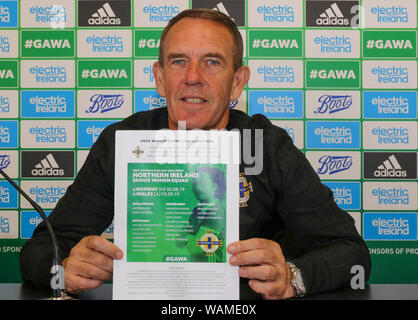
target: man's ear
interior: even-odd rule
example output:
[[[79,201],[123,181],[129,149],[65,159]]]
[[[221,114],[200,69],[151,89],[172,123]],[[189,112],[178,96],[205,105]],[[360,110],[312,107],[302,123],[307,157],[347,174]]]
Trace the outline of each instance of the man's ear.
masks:
[[[163,73],[163,69],[159,62],[155,62],[153,65],[153,70],[152,68],[154,79],[155,79],[156,87],[157,91],[159,95],[165,97],[166,95],[164,82]]]
[[[234,73],[234,77],[232,87],[231,93],[230,100],[235,100],[239,98],[242,92],[250,77],[250,70],[248,66],[242,66]]]

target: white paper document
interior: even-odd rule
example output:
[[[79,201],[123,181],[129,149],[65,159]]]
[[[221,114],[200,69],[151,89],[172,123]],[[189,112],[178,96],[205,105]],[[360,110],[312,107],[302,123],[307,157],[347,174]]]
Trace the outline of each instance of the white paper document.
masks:
[[[239,284],[238,267],[229,266],[226,248],[229,243],[239,240],[239,133],[234,131],[200,130],[138,130],[136,131],[117,131],[115,147],[115,197],[114,242],[124,253],[124,258],[114,261],[113,286],[113,299],[184,300],[239,299]]]

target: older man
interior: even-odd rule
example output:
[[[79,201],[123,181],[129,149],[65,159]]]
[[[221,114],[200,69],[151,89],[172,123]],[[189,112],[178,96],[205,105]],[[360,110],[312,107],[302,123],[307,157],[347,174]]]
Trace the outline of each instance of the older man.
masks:
[[[237,27],[230,18],[214,10],[185,10],[172,19],[162,33],[159,61],[154,64],[153,71],[158,92],[167,99],[167,108],[137,113],[124,120],[105,129],[94,146],[73,184],[57,205],[50,217],[63,253],[67,292],[75,293],[100,286],[103,282],[112,279],[113,259],[121,259],[124,253],[111,242],[99,236],[113,220],[114,166],[114,134],[116,130],[178,128],[180,121],[188,129],[263,129],[263,168],[260,174],[244,176],[245,163],[239,166],[245,183],[251,186],[240,203],[240,241],[228,245],[227,250],[231,255],[230,264],[240,266],[239,273],[253,291],[268,299],[281,299],[334,289],[348,283],[351,277],[350,270],[353,265],[363,265],[367,277],[371,269],[367,247],[357,232],[352,218],[336,206],[331,191],[320,182],[318,177],[304,156],[292,143],[285,131],[272,125],[266,118],[260,115],[250,117],[241,112],[228,109],[230,101],[238,99],[250,76],[249,68],[242,65],[242,39]],[[41,224],[23,248],[21,254],[21,269],[24,280],[37,286],[49,286],[49,239],[45,226]]]

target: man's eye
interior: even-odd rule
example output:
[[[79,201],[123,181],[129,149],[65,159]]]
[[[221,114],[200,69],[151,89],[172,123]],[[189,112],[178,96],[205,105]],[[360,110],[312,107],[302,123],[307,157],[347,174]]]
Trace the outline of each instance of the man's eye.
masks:
[[[173,59],[172,64],[179,65],[184,63],[184,60],[180,59],[176,59],[178,60],[174,60]]]
[[[219,65],[219,62],[215,60],[211,59],[209,59],[208,62],[208,64],[214,66]]]

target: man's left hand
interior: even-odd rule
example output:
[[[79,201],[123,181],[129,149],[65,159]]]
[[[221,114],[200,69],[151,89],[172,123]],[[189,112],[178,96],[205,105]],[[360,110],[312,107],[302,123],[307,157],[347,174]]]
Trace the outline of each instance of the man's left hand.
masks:
[[[275,299],[286,299],[295,296],[295,291],[290,284],[291,274],[289,267],[286,262],[279,244],[270,240],[258,238],[252,238],[252,239],[234,242],[228,245],[227,250],[231,255],[229,263],[234,266],[239,266],[239,276],[250,279],[249,286],[256,292],[261,294],[266,299],[272,300]]]

